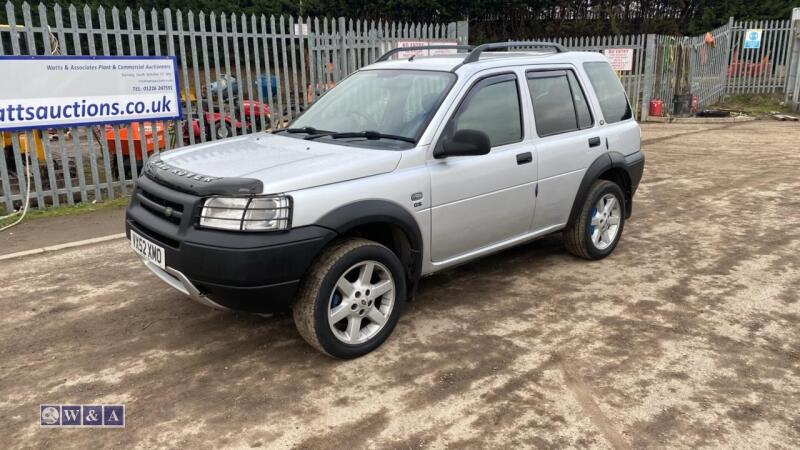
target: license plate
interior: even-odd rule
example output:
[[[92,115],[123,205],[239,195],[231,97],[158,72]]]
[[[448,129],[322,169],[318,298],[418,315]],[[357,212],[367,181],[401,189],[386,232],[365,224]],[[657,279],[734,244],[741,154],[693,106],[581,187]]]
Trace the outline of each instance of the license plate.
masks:
[[[153,243],[141,236],[131,229],[130,234],[130,243],[133,250],[144,259],[155,264],[163,270],[165,269],[165,261],[164,248]]]

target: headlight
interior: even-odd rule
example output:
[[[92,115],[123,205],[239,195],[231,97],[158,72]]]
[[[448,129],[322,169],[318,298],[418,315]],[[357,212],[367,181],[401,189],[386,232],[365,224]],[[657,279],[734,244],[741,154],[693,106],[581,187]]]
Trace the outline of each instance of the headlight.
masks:
[[[291,201],[289,197],[283,196],[267,196],[263,197],[212,197],[205,200],[200,217],[200,226],[210,228],[241,231],[266,231],[285,230],[289,228],[291,212]]]

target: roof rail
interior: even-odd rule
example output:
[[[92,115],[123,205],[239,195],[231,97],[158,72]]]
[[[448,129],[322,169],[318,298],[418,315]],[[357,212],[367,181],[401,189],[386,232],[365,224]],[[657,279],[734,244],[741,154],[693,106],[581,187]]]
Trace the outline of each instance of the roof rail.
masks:
[[[568,50],[559,44],[550,42],[532,41],[514,41],[512,42],[502,42],[483,44],[477,47],[463,60],[463,64],[477,62],[484,51],[502,49],[507,49],[511,47],[548,47],[553,49],[557,53],[567,52]]]
[[[399,47],[388,51],[378,58],[375,62],[381,62],[389,60],[390,57],[400,52],[407,51],[436,50],[467,50],[472,51],[474,47],[469,45],[440,44],[440,45],[419,46],[413,47]]]

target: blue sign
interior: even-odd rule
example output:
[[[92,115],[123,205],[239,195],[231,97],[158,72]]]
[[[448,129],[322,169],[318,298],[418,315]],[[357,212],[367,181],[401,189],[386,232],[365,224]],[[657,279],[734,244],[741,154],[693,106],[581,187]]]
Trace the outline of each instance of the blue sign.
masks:
[[[760,49],[761,45],[763,30],[761,29],[748,29],[745,34],[744,46],[742,47],[745,49]]]
[[[125,405],[40,405],[40,426],[44,428],[55,427],[88,427],[121,428],[125,427]]]

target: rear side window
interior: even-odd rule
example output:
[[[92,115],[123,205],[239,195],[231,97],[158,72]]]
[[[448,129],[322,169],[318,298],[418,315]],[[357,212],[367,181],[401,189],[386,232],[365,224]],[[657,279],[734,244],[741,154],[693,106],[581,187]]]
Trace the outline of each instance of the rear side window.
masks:
[[[573,72],[566,70],[534,72],[528,73],[528,85],[534,111],[537,134],[543,137],[588,128],[593,125],[592,117],[583,92]]]
[[[471,90],[456,116],[450,131],[451,135],[462,129],[471,129],[485,132],[490,138],[491,146],[495,147],[520,141],[522,136],[521,113],[519,95],[516,78],[512,75],[502,75],[484,80],[475,85]]]
[[[623,87],[614,71],[608,63],[604,62],[590,62],[584,64],[584,68],[588,76],[599,102],[604,116],[607,123],[615,123],[632,118],[632,112]]]
[[[585,96],[575,75],[572,71],[567,71],[567,76],[570,83],[571,91],[578,122],[578,128],[583,129],[591,127],[593,124],[592,116],[587,102]]]

